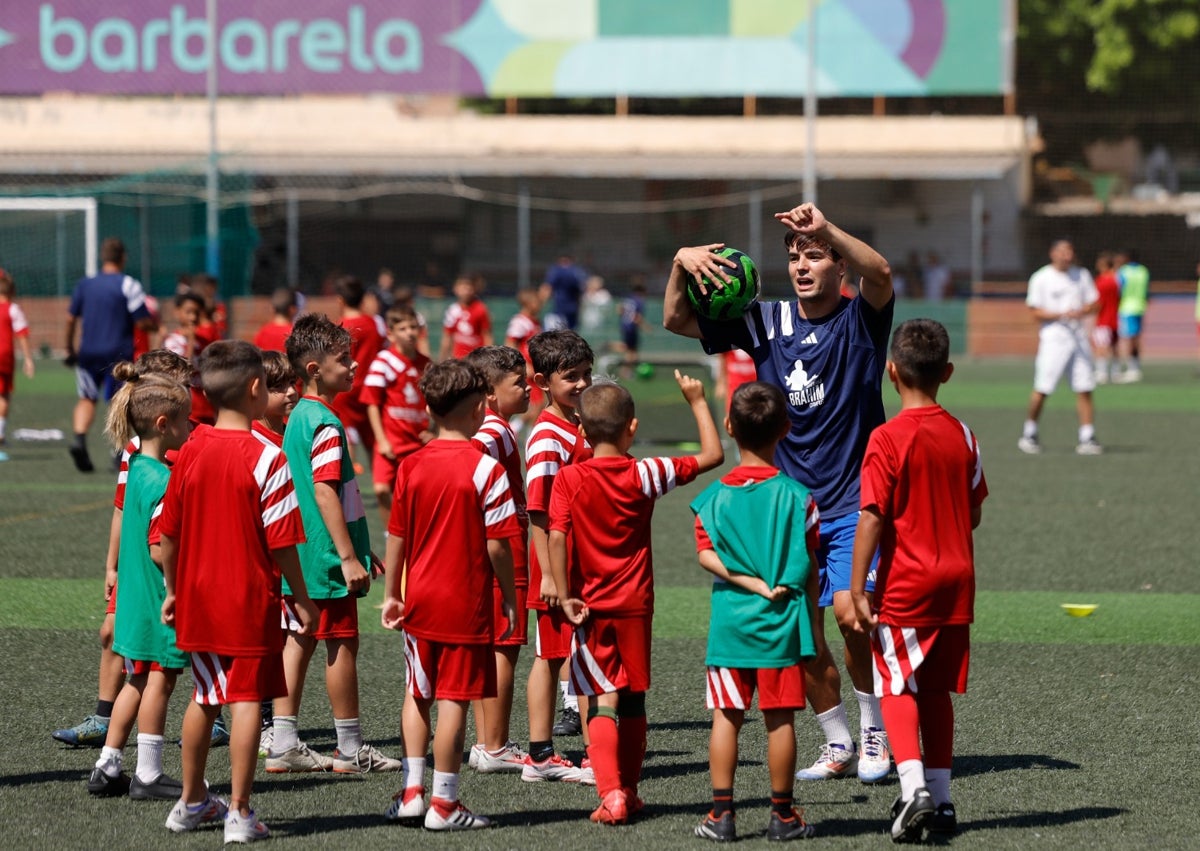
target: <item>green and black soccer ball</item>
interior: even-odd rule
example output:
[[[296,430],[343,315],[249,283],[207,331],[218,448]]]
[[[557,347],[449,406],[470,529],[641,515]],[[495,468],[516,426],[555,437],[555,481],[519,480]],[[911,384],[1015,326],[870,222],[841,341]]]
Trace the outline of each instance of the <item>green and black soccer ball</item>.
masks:
[[[708,278],[704,278],[704,287],[707,292],[703,292],[694,278],[688,280],[687,295],[690,303],[698,314],[710,320],[720,322],[741,318],[758,297],[760,278],[756,265],[750,257],[737,249],[727,247],[715,253],[734,262],[734,267],[723,266],[724,270],[730,280],[722,286],[719,281],[715,284]]]

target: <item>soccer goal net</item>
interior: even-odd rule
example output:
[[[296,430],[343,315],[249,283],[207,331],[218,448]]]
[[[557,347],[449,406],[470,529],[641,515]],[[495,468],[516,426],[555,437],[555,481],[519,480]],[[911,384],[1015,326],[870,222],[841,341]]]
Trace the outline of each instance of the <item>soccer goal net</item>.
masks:
[[[91,197],[62,198],[58,197],[0,197],[0,265],[12,275],[21,296],[68,296],[79,277],[96,274],[98,267],[97,201]]]

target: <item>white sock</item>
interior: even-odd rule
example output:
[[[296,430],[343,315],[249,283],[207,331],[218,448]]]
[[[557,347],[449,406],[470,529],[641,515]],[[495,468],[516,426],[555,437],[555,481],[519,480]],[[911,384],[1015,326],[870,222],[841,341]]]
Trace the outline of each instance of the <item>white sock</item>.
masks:
[[[354,755],[364,746],[359,718],[355,717],[347,719],[334,719],[335,729],[338,743],[337,748],[342,756]]]
[[[6,425],[7,421],[6,417],[0,417],[0,440],[4,439],[6,435]]]
[[[422,757],[418,758],[402,757],[403,786],[405,789],[424,786],[424,774],[426,767],[426,758]]]
[[[882,730],[883,726],[880,715],[878,700],[873,693],[864,693],[855,689],[854,693],[860,709],[860,726],[861,730],[873,729]]]
[[[442,772],[435,769],[433,773],[432,797],[452,802],[457,801],[458,797],[459,773]]]
[[[298,720],[297,716],[290,716],[274,715],[272,723],[272,740],[271,751],[275,754],[281,754],[293,748],[297,747],[299,743],[297,725]]]
[[[1023,427],[1023,436],[1026,438],[1036,438],[1038,434],[1038,423],[1034,420],[1025,420]]]
[[[951,802],[950,791],[951,769],[947,768],[941,769],[934,769],[930,768],[925,770],[925,784],[934,799],[934,803],[939,805]]]
[[[837,706],[823,713],[816,716],[824,734],[827,743],[840,745],[850,751],[853,747],[853,740],[850,732],[847,715],[844,704],[839,702]]]
[[[103,746],[99,757],[96,762],[94,767],[102,770],[107,776],[115,778],[120,775],[122,767],[123,755],[121,749]]]
[[[901,798],[905,801],[911,800],[917,790],[925,786],[925,772],[922,760],[907,760],[897,763],[896,767],[901,786]]]
[[[162,755],[164,740],[163,735],[144,734],[140,732],[137,736],[137,759],[136,776],[143,783],[151,783],[156,780],[162,775]]]
[[[569,693],[569,680],[560,680],[559,683],[562,695],[564,708],[570,708],[574,710],[578,713],[579,705],[577,696]]]
[[[1079,442],[1084,443],[1094,439],[1095,433],[1094,425],[1090,424],[1086,425],[1081,425],[1078,430]]]

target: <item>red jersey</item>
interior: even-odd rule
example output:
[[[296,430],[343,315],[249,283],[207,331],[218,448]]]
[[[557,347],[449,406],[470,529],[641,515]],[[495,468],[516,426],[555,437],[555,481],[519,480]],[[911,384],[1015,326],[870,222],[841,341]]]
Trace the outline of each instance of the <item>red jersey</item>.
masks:
[[[131,456],[140,453],[140,438],[135,434],[122,451],[119,463],[117,484],[114,499],[114,507],[123,512],[126,487]]]
[[[266,446],[282,449],[283,441],[283,435],[272,430],[268,427],[260,422],[256,420],[251,422],[251,431],[254,437]]]
[[[519,311],[511,318],[506,331],[506,343],[518,349],[529,363],[528,343],[530,339],[540,333],[542,329],[540,323],[537,319]]]
[[[292,330],[292,323],[282,323],[268,322],[259,329],[253,340],[254,345],[263,351],[278,351],[286,354],[286,347],[285,342]]]
[[[654,598],[651,538],[651,520],[655,501],[676,487],[693,481],[699,473],[695,457],[633,459],[629,456],[595,458],[563,469],[555,482],[550,509],[550,529],[571,536],[574,545],[569,552],[568,574],[572,585],[572,594],[581,598],[593,613],[611,616],[652,615]]]
[[[373,405],[379,408],[385,434],[394,454],[399,458],[421,448],[420,434],[430,426],[425,400],[419,389],[419,380],[432,361],[418,352],[411,359],[403,355],[394,347],[389,347],[378,354],[367,371],[359,401],[368,406]]]
[[[549,513],[551,494],[555,478],[564,466],[580,463],[593,457],[591,446],[580,436],[578,424],[568,422],[546,408],[540,413],[530,433],[526,446],[526,474],[527,512]],[[529,552],[529,582],[528,607],[546,611],[547,604],[540,599],[541,569],[535,549]]]
[[[370,366],[386,344],[386,340],[380,333],[374,318],[366,315],[343,318],[339,324],[351,334],[351,357],[358,364],[351,389],[335,397],[332,407],[344,426],[355,428],[366,425],[366,406],[360,397]]]
[[[136,360],[151,349],[151,332],[147,329],[135,324],[132,334],[133,346],[132,361]],[[157,324],[160,318],[159,303],[155,297],[147,294],[145,298],[145,304],[148,311]]]
[[[913,627],[967,624],[973,621],[974,573],[971,512],[988,494],[977,440],[968,427],[937,405],[903,410],[871,433],[865,453],[861,478],[861,507],[877,509],[884,520],[874,598],[880,622],[896,626]]]
[[[726,407],[728,412],[733,392],[743,384],[757,380],[757,366],[752,357],[740,349],[735,348],[722,355],[726,381]]]
[[[1099,297],[1099,307],[1096,324],[1101,327],[1110,328],[1115,330],[1118,326],[1118,307],[1120,299],[1120,287],[1117,275],[1112,270],[1097,276],[1094,281]]]
[[[295,545],[305,538],[288,462],[281,450],[266,446],[247,431],[206,429],[194,433],[181,450],[164,497],[160,533],[177,541],[176,590],[176,644],[180,650],[249,657],[271,655],[282,651],[283,632],[279,629],[280,573],[270,551]]]
[[[13,302],[0,302],[0,374],[13,374],[15,370],[15,341],[20,338],[27,338],[29,334],[29,328],[24,312]]]
[[[484,344],[484,334],[491,331],[491,316],[486,306],[480,299],[476,298],[466,305],[456,302],[451,303],[445,313],[443,320],[443,329],[444,333],[453,335],[453,343],[452,358],[462,358]]]
[[[528,586],[528,554],[527,541],[528,519],[523,477],[523,465],[520,455],[517,437],[508,420],[489,410],[482,425],[471,441],[477,449],[500,463],[506,474],[521,530],[519,535],[512,540],[514,571],[514,578],[517,585]]]
[[[404,631],[417,638],[451,644],[491,644],[493,637],[493,572],[487,549],[487,540],[510,539],[521,532],[504,468],[466,441],[435,440],[401,462],[388,527],[389,534],[403,538],[403,562],[406,568]]]
[[[740,486],[751,483],[765,481],[780,473],[779,469],[773,466],[739,465],[721,478],[721,482],[730,486]],[[806,543],[811,553],[819,550],[819,511],[810,492],[805,505],[805,521]],[[715,548],[698,515],[694,527],[697,548],[697,552]]]

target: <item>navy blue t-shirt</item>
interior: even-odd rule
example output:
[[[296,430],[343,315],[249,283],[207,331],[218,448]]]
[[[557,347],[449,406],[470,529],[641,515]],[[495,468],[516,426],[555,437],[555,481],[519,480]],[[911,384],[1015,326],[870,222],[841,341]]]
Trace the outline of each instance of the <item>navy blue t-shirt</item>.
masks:
[[[81,361],[104,360],[109,363],[132,358],[134,322],[150,317],[142,285],[135,279],[120,272],[100,274],[80,280],[76,285],[69,307],[70,316],[82,319],[82,334],[77,354]]]
[[[843,298],[834,313],[811,322],[799,316],[796,302],[755,303],[742,320],[719,323],[698,316],[703,346],[710,355],[740,348],[755,360],[758,379],[780,387],[788,401],[792,427],[787,437],[778,445],[775,460],[780,469],[812,491],[822,519],[834,519],[859,511],[859,472],[870,432],[885,421],[881,385],[886,362],[886,347],[894,311],[894,298],[878,311],[862,298]]]
[[[580,299],[584,288],[586,275],[580,267],[572,263],[567,265],[556,264],[547,269],[545,280],[551,287],[551,307],[553,312],[561,316],[574,319],[578,315]]]

